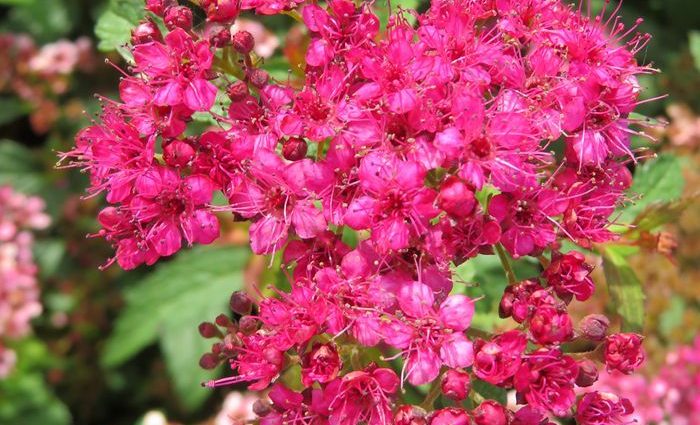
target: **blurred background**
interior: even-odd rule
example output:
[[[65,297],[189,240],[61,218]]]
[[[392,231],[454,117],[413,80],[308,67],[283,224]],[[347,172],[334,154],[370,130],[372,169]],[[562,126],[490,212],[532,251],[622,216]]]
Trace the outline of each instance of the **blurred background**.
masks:
[[[250,415],[252,396],[232,388],[214,392],[200,387],[200,382],[226,372],[201,370],[196,364],[212,343],[200,337],[196,325],[226,311],[230,292],[277,279],[267,260],[247,254],[247,229],[223,222],[224,238],[215,246],[184,251],[157,266],[124,273],[116,266],[100,271],[112,252],[103,240],[84,236],[98,230],[95,216],[101,205],[100,197],[81,199],[87,179],[75,170],[57,168],[57,153],[70,150],[76,131],[89,124],[101,107],[95,93],[114,99],[120,74],[104,60],[125,68],[119,47],[129,39],[128,28],[142,16],[140,0],[0,0],[0,424],[95,425],[231,424]],[[642,29],[655,37],[639,58],[664,72],[641,80],[647,98],[668,97],[641,105],[638,113],[669,124],[649,130],[657,141],[634,139],[635,147],[660,155],[655,167],[645,170],[648,188],[666,195],[663,224],[641,234],[632,264],[647,295],[646,347],[649,354],[648,365],[638,378],[604,379],[602,385],[634,399],[640,424],[696,425],[700,417],[700,340],[695,337],[700,324],[700,207],[695,200],[700,174],[700,0],[627,0],[622,7],[623,18],[630,22],[643,16]],[[246,15],[236,23],[255,35],[258,49],[273,77],[287,79],[289,64],[302,61],[306,34],[285,16],[260,19]],[[498,292],[506,282],[488,259],[461,270],[461,278],[491,284]],[[495,304],[486,303],[478,324],[493,328],[488,315]],[[426,1],[392,1],[392,6],[425,8]],[[605,309],[607,293],[598,291],[600,312]],[[7,281],[22,276],[22,287],[12,289]],[[5,260],[12,255],[24,258],[17,264]],[[599,10],[604,0],[592,0],[592,7]],[[386,6],[377,3],[378,10],[386,16]],[[578,311],[581,316],[595,311]]]

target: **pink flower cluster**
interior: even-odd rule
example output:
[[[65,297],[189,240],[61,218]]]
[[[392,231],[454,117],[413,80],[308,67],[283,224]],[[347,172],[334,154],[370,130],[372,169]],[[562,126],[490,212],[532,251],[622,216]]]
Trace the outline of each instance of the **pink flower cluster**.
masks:
[[[39,198],[26,196],[13,190],[10,186],[0,186],[0,378],[9,374],[16,359],[14,352],[5,346],[5,342],[25,336],[30,331],[30,320],[38,315],[42,309],[39,299],[39,290],[36,279],[37,268],[34,263],[32,250],[33,240],[31,231],[46,228],[50,223],[50,219],[44,212],[44,202]]]
[[[669,352],[666,357],[666,361],[654,375],[647,377],[640,375],[622,375],[618,373],[602,373],[598,381],[595,385],[595,389],[602,392],[625,394],[633,404],[636,411],[629,417],[640,425],[690,425],[694,423],[695,418],[700,417],[700,337],[696,336],[693,344],[676,348]]]
[[[38,133],[45,133],[50,129],[59,117],[60,113],[57,103],[58,97],[65,94],[71,86],[71,75],[78,71],[85,72],[91,71],[95,64],[91,41],[84,37],[75,41],[61,40],[38,47],[30,36],[24,34],[0,33],[0,93],[8,93],[16,96],[31,106],[30,122],[34,131]]]
[[[632,180],[625,163],[635,159],[629,145],[633,112],[641,90],[636,75],[652,72],[633,58],[650,38],[622,24],[614,11],[591,17],[557,0],[434,0],[424,14],[409,12],[392,15],[385,32],[370,5],[334,0],[326,5],[279,0],[229,1],[200,0],[208,22],[193,30],[191,9],[167,0],[148,0],[147,9],[161,17],[168,33],[148,19],[133,30],[131,50],[135,61],[120,83],[121,101],[106,101],[100,122],[82,131],[66,159],[90,173],[93,193],[105,193],[109,206],[100,213],[101,235],[116,247],[115,260],[127,270],[176,253],[184,244],[211,243],[220,235],[216,212],[232,212],[233,218],[250,222],[250,246],[256,254],[281,253],[292,287],[256,304],[240,293],[231,298],[235,321],[223,315],[199,328],[203,336],[222,338],[200,361],[207,368],[226,360],[236,374],[208,386],[247,382],[250,390],[269,390],[269,402],[255,404],[261,424],[400,425],[417,424],[546,425],[549,415],[576,416],[582,425],[623,423],[631,409],[627,400],[593,391],[577,401],[575,389],[595,382],[596,365],[565,354],[564,345],[579,337],[598,344],[608,369],[629,373],[643,362],[640,335],[609,334],[601,319],[585,325],[600,332],[576,332],[566,307],[574,298],[585,302],[595,289],[583,254],[558,252],[563,237],[585,247],[612,240],[611,217]],[[475,300],[453,292],[452,268],[477,255],[494,253],[495,248],[507,267],[508,257],[540,256],[547,265],[541,277],[512,283],[501,300],[501,315],[522,324],[518,330],[487,336],[470,329]],[[255,37],[245,31],[231,32],[228,26],[243,8],[263,14],[285,13],[303,20],[310,36],[302,87],[271,79],[255,55]],[[516,413],[489,399],[466,411],[459,402],[474,395],[470,381],[477,380],[515,392],[522,407]],[[455,403],[451,407],[430,411],[402,402],[402,385],[430,384]],[[218,125],[198,135],[188,130],[194,115],[206,115]],[[301,393],[284,384],[286,370],[299,369]],[[212,207],[212,195],[219,190],[228,200],[227,207]],[[217,97],[229,97],[225,112],[214,107]],[[343,242],[348,231],[360,237],[356,245]],[[433,409],[430,393],[423,407]]]

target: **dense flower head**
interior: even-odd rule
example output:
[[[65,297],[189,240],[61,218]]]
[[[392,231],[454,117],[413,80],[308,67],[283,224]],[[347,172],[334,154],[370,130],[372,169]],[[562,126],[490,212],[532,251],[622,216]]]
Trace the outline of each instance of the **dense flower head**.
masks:
[[[50,218],[44,211],[45,205],[41,198],[25,195],[16,191],[10,186],[0,186],[0,378],[7,376],[11,371],[16,360],[16,354],[4,345],[9,341],[23,337],[30,332],[30,321],[41,313],[40,293],[36,276],[38,270],[33,258],[33,231],[44,229],[50,224]]]
[[[219,219],[247,220],[251,250],[258,255],[281,255],[289,290],[273,289],[253,305],[238,295],[231,299],[236,321],[223,316],[199,329],[203,336],[221,339],[200,362],[210,368],[226,361],[236,375],[207,383],[211,386],[246,382],[252,390],[269,390],[269,402],[257,412],[262,425],[449,424],[548,424],[550,416],[573,414],[579,364],[561,348],[577,339],[567,307],[572,300],[585,301],[593,294],[592,268],[578,251],[560,252],[563,238],[585,247],[617,238],[609,228],[632,180],[625,164],[636,160],[629,144],[637,123],[631,117],[641,90],[637,76],[653,72],[633,58],[649,39],[604,12],[595,17],[555,0],[433,0],[426,12],[398,11],[382,24],[371,3],[332,0],[324,4],[294,0],[196,1],[205,12],[205,26],[193,25],[191,9],[168,0],[150,0],[145,4],[168,31],[146,19],[134,30],[129,48],[134,57],[120,84],[120,100],[105,100],[101,120],[78,134],[75,149],[62,155],[67,164],[84,168],[91,178],[90,194],[104,193],[108,206],[99,214],[100,235],[115,246],[115,262],[125,269],[154,263],[188,245],[213,243],[219,236]],[[519,282],[508,272],[509,284],[499,305],[502,318],[512,318],[521,328],[489,335],[471,327],[477,299],[466,297],[453,279],[453,269],[476,255],[497,253],[504,264],[511,258],[538,257],[544,273]],[[300,80],[279,80],[265,70],[258,38],[237,17],[247,9],[263,15],[288,14],[306,27],[308,46],[299,59]],[[453,406],[434,411],[431,396],[472,399],[476,380],[517,392],[518,412],[489,400],[480,400],[471,411]],[[610,334],[603,344],[608,368],[638,367],[633,337]],[[435,388],[420,408],[403,399],[402,386],[430,384]],[[585,419],[604,402],[590,398],[579,405]],[[292,368],[302,382],[288,383]],[[217,192],[224,201],[212,205]]]

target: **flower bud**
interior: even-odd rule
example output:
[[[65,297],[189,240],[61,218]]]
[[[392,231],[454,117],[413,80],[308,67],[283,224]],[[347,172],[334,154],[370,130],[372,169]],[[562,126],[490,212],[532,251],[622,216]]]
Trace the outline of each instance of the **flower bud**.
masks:
[[[222,48],[230,44],[231,40],[231,34],[229,29],[224,27],[218,27],[213,29],[209,36],[210,44],[217,48]]]
[[[232,38],[232,45],[235,50],[240,53],[246,55],[250,53],[254,49],[255,41],[253,36],[250,32],[242,30],[235,33]]]
[[[192,28],[193,18],[192,11],[188,7],[184,6],[174,6],[167,9],[164,17],[164,21],[167,29],[172,30],[179,28],[186,30],[190,30]]]
[[[588,387],[593,385],[598,379],[598,370],[596,365],[593,361],[586,359],[579,362],[579,371],[576,380],[576,385],[580,387]]]
[[[427,425],[427,414],[425,410],[420,407],[411,405],[403,405],[397,409],[394,419],[394,425]]]
[[[480,404],[477,408],[472,411],[473,420],[475,425],[507,425],[508,421],[508,412],[504,407],[495,401],[491,400],[486,400]]]
[[[159,28],[155,23],[150,20],[147,20],[142,22],[134,28],[132,29],[131,36],[131,43],[134,45],[146,43],[154,41],[162,41],[162,35]]]
[[[213,323],[209,322],[201,322],[198,328],[200,335],[205,338],[221,337],[222,335],[218,328]]]
[[[600,314],[592,314],[584,317],[579,324],[579,330],[584,338],[594,341],[602,341],[606,336],[610,323],[609,319],[605,316]]]
[[[167,8],[171,7],[176,4],[175,1],[177,0],[146,0],[146,4],[145,9],[159,16],[163,16]]]
[[[444,395],[454,400],[459,401],[466,399],[471,389],[471,381],[468,373],[462,370],[456,369],[451,369],[446,374],[441,383],[441,390]]]
[[[284,158],[291,161],[297,161],[303,159],[306,155],[308,147],[306,141],[300,138],[292,137],[283,142],[282,151]]]
[[[247,335],[254,333],[258,328],[258,319],[253,316],[243,316],[239,321],[239,328],[241,332]]]
[[[233,323],[229,317],[224,314],[220,314],[216,317],[215,322],[218,326],[225,327],[232,327]]]
[[[260,89],[264,88],[267,84],[269,80],[269,74],[265,71],[261,69],[256,68],[249,72],[248,77],[251,84],[255,87]]]
[[[204,353],[200,358],[199,363],[200,367],[207,370],[211,370],[216,368],[219,364],[219,357],[212,353]]]
[[[248,87],[246,83],[242,81],[238,81],[229,85],[227,88],[227,94],[230,99],[235,102],[240,101],[246,98],[249,94]]]
[[[163,147],[163,159],[166,163],[166,164],[176,168],[181,168],[186,167],[195,156],[195,149],[189,144],[180,140],[174,140]]]
[[[250,314],[252,310],[253,302],[251,298],[245,293],[241,291],[236,291],[231,295],[230,300],[230,307],[232,311],[240,315],[246,315]]]
[[[472,214],[476,205],[476,200],[473,191],[463,181],[456,177],[452,176],[447,179],[442,185],[438,197],[438,206],[452,216],[460,218],[464,218]]]
[[[607,337],[605,341],[604,352],[606,367],[608,371],[616,370],[625,374],[630,374],[642,364],[645,358],[645,354],[642,346],[643,336],[632,333],[619,333]]]
[[[468,413],[464,409],[456,408],[446,408],[434,412],[432,416],[430,421],[430,425],[470,425],[471,421]]]
[[[336,348],[330,344],[315,344],[311,351],[306,354],[303,358],[301,375],[303,384],[308,387],[312,386],[313,382],[326,383],[331,381],[337,377],[342,366],[342,362]]]
[[[271,413],[272,409],[270,405],[267,401],[259,399],[254,402],[254,403],[252,408],[254,413],[259,417],[264,417]]]

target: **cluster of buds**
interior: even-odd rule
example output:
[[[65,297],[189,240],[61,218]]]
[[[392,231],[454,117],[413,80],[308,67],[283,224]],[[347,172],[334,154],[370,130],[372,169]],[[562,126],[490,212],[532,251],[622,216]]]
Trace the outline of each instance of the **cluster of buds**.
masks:
[[[583,254],[558,252],[562,238],[587,248],[616,238],[609,226],[632,180],[626,164],[636,159],[630,147],[630,135],[641,134],[631,113],[640,101],[637,76],[654,72],[634,59],[650,37],[622,24],[615,9],[592,17],[557,0],[436,0],[410,24],[403,12],[391,16],[384,31],[371,4],[332,0],[326,5],[278,0],[198,1],[208,18],[203,26],[192,24],[192,11],[169,0],[148,0],[146,5],[169,29],[164,35],[154,21],[145,21],[134,32],[130,48],[135,62],[120,83],[121,100],[106,102],[100,122],[83,130],[64,160],[89,172],[92,193],[104,192],[109,205],[99,215],[102,236],[117,249],[113,260],[127,270],[176,253],[185,242],[207,244],[219,238],[218,212],[231,212],[232,219],[249,222],[250,247],[255,254],[280,254],[292,288],[254,303],[240,293],[231,298],[236,320],[223,315],[200,328],[202,335],[220,339],[200,361],[207,369],[227,361],[235,375],[207,383],[208,387],[247,382],[251,391],[270,390],[254,409],[261,425],[451,424],[542,425],[553,416],[576,416],[581,425],[624,423],[630,408],[624,399],[590,393],[577,398],[575,390],[595,381],[596,363],[566,354],[567,346],[584,337],[595,343],[608,369],[629,373],[643,361],[640,335],[609,333],[604,319],[590,317],[578,336],[566,308],[572,300],[587,301],[595,289]],[[272,79],[255,55],[255,39],[250,33],[225,27],[245,8],[264,14],[284,13],[303,21],[309,33],[302,86]],[[474,256],[497,252],[512,283],[501,301],[501,313],[522,325],[516,330],[490,336],[470,327],[476,301],[455,291],[451,270]],[[548,264],[540,277],[516,283],[508,258],[539,257]],[[515,392],[519,408],[483,399],[475,388],[488,384]],[[405,386],[432,385],[420,408],[409,401]],[[202,133],[187,132],[195,112],[218,124]],[[229,201],[225,207],[210,205],[217,190]],[[225,112],[212,110],[217,98],[228,98]],[[360,241],[350,244],[342,235],[354,231]]]
[[[0,378],[7,376],[11,371],[16,360],[16,354],[3,343],[23,337],[30,331],[30,320],[38,315],[42,309],[39,298],[39,290],[36,278],[37,268],[33,259],[33,240],[32,231],[46,228],[50,223],[50,219],[44,212],[44,202],[39,198],[26,196],[13,190],[10,186],[0,186]]]
[[[65,93],[69,89],[73,73],[77,71],[87,72],[92,70],[95,63],[92,50],[92,42],[87,38],[81,38],[75,41],[61,40],[38,47],[30,37],[22,34],[0,33],[0,93],[7,93],[15,95],[31,106],[30,122],[34,131],[38,133],[46,133],[59,117],[59,109],[56,103],[57,97]]]

